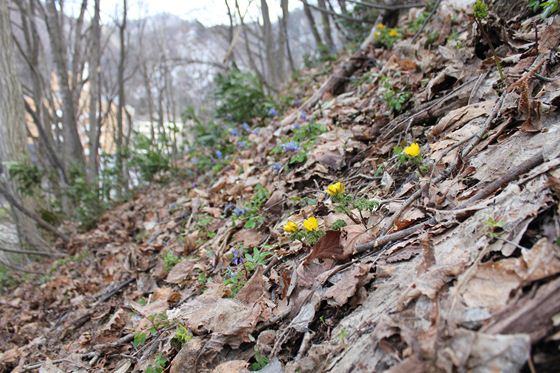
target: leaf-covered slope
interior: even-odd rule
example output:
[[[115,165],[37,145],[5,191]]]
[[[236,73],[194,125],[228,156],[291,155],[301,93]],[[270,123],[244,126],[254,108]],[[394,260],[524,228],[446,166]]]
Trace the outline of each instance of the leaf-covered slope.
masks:
[[[367,61],[354,74],[340,96],[324,98],[312,111],[296,113],[294,123],[277,117],[258,130],[244,129],[246,143],[217,176],[208,172],[194,179],[153,186],[105,215],[95,230],[73,237],[69,250],[77,255],[55,263],[40,283],[24,283],[1,299],[0,365],[6,370],[81,371],[110,371],[231,372],[261,369],[268,372],[330,372],[499,370],[511,372],[526,369],[529,359],[540,369],[554,367],[558,336],[554,317],[560,312],[560,263],[558,203],[560,188],[560,118],[558,94],[558,17],[544,22],[539,18],[501,23],[491,17],[488,21],[500,30],[495,47],[500,53],[507,80],[501,82],[487,46],[465,14],[443,7],[414,44],[403,26],[404,38],[389,51],[373,44],[366,52]],[[196,167],[188,158],[179,167]],[[414,25],[410,14],[400,23]],[[327,190],[336,180],[345,184]],[[535,41],[534,21],[540,40]]]

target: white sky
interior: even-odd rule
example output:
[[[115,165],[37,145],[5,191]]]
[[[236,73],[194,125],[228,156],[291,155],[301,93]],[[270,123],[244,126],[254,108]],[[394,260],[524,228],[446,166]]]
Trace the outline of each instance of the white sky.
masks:
[[[129,16],[134,19],[165,12],[190,20],[197,20],[207,26],[219,24],[228,24],[227,10],[224,0],[128,0]],[[101,0],[101,5],[102,17],[105,21],[109,21],[119,13],[122,6],[122,0]],[[238,0],[242,13],[249,7],[246,18],[248,20],[255,20],[260,14],[260,0]],[[269,11],[272,21],[276,20],[281,14],[280,0],[268,0]],[[300,1],[296,0],[289,1],[290,10],[300,7]],[[71,0],[66,4],[77,6],[80,0]],[[235,12],[235,0],[230,0],[229,2],[233,12]]]

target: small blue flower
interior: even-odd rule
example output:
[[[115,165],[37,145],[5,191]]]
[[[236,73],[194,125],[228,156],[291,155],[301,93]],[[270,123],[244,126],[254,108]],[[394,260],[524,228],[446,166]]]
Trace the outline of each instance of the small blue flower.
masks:
[[[270,117],[274,117],[278,115],[278,113],[276,109],[274,108],[270,108],[268,112],[268,114]]]
[[[246,209],[239,207],[235,207],[234,211],[233,209],[233,214],[239,217],[240,216],[244,215],[246,213]]]
[[[248,143],[247,142],[242,140],[237,143],[237,147],[240,149],[246,149],[248,147]]]
[[[227,214],[231,211],[234,210],[235,206],[235,205],[231,203],[227,203],[224,208],[224,214],[228,215]]]
[[[301,127],[301,125],[297,123],[293,125],[292,129],[295,130],[300,129]]]
[[[281,145],[281,146],[284,152],[297,152],[301,149],[299,145],[295,142],[294,141],[290,141],[290,142]]]
[[[284,166],[280,163],[274,163],[271,168],[272,168],[272,170],[276,173],[280,173],[283,167]]]
[[[222,158],[223,160],[223,154],[220,150],[216,150],[215,152],[216,158],[221,160]]]
[[[258,128],[255,128],[252,132],[253,134],[257,135],[259,134],[261,129],[257,127]]]
[[[235,137],[239,137],[240,135],[240,133],[238,129],[236,128],[231,128],[229,131],[230,135],[234,136]]]
[[[232,264],[236,266],[241,264],[244,263],[244,259],[243,258],[240,254],[239,250],[235,249],[233,252]]]
[[[245,131],[250,132],[251,130],[251,128],[248,123],[244,122],[243,122],[241,126]]]
[[[176,203],[172,203],[168,205],[168,209],[171,210],[173,210],[177,208],[177,204]]]
[[[304,122],[307,121],[308,117],[307,119],[307,114],[305,112],[301,111],[300,112],[300,120]]]

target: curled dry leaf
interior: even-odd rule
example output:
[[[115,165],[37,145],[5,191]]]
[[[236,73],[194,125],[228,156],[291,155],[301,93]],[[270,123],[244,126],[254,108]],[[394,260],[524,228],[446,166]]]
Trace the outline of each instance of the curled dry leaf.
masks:
[[[342,228],[341,233],[340,243],[343,250],[343,254],[344,258],[349,259],[355,252],[355,248],[359,245],[370,241],[374,238],[370,230],[367,230],[364,226],[359,224],[351,225]]]
[[[328,299],[329,303],[339,306],[342,306],[347,303],[349,299],[355,295],[356,291],[368,281],[372,276],[368,273],[372,265],[364,264],[360,264],[355,266],[350,270],[342,274],[339,280],[331,287],[327,289],[324,296]]]

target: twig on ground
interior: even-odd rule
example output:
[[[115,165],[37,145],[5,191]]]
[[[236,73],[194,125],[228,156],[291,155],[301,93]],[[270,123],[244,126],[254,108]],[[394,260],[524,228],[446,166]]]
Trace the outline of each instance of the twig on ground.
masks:
[[[433,17],[438,9],[441,2],[441,0],[438,0],[431,11],[427,18],[424,21],[421,27],[416,33],[410,41],[414,43],[424,30],[427,25]]]

